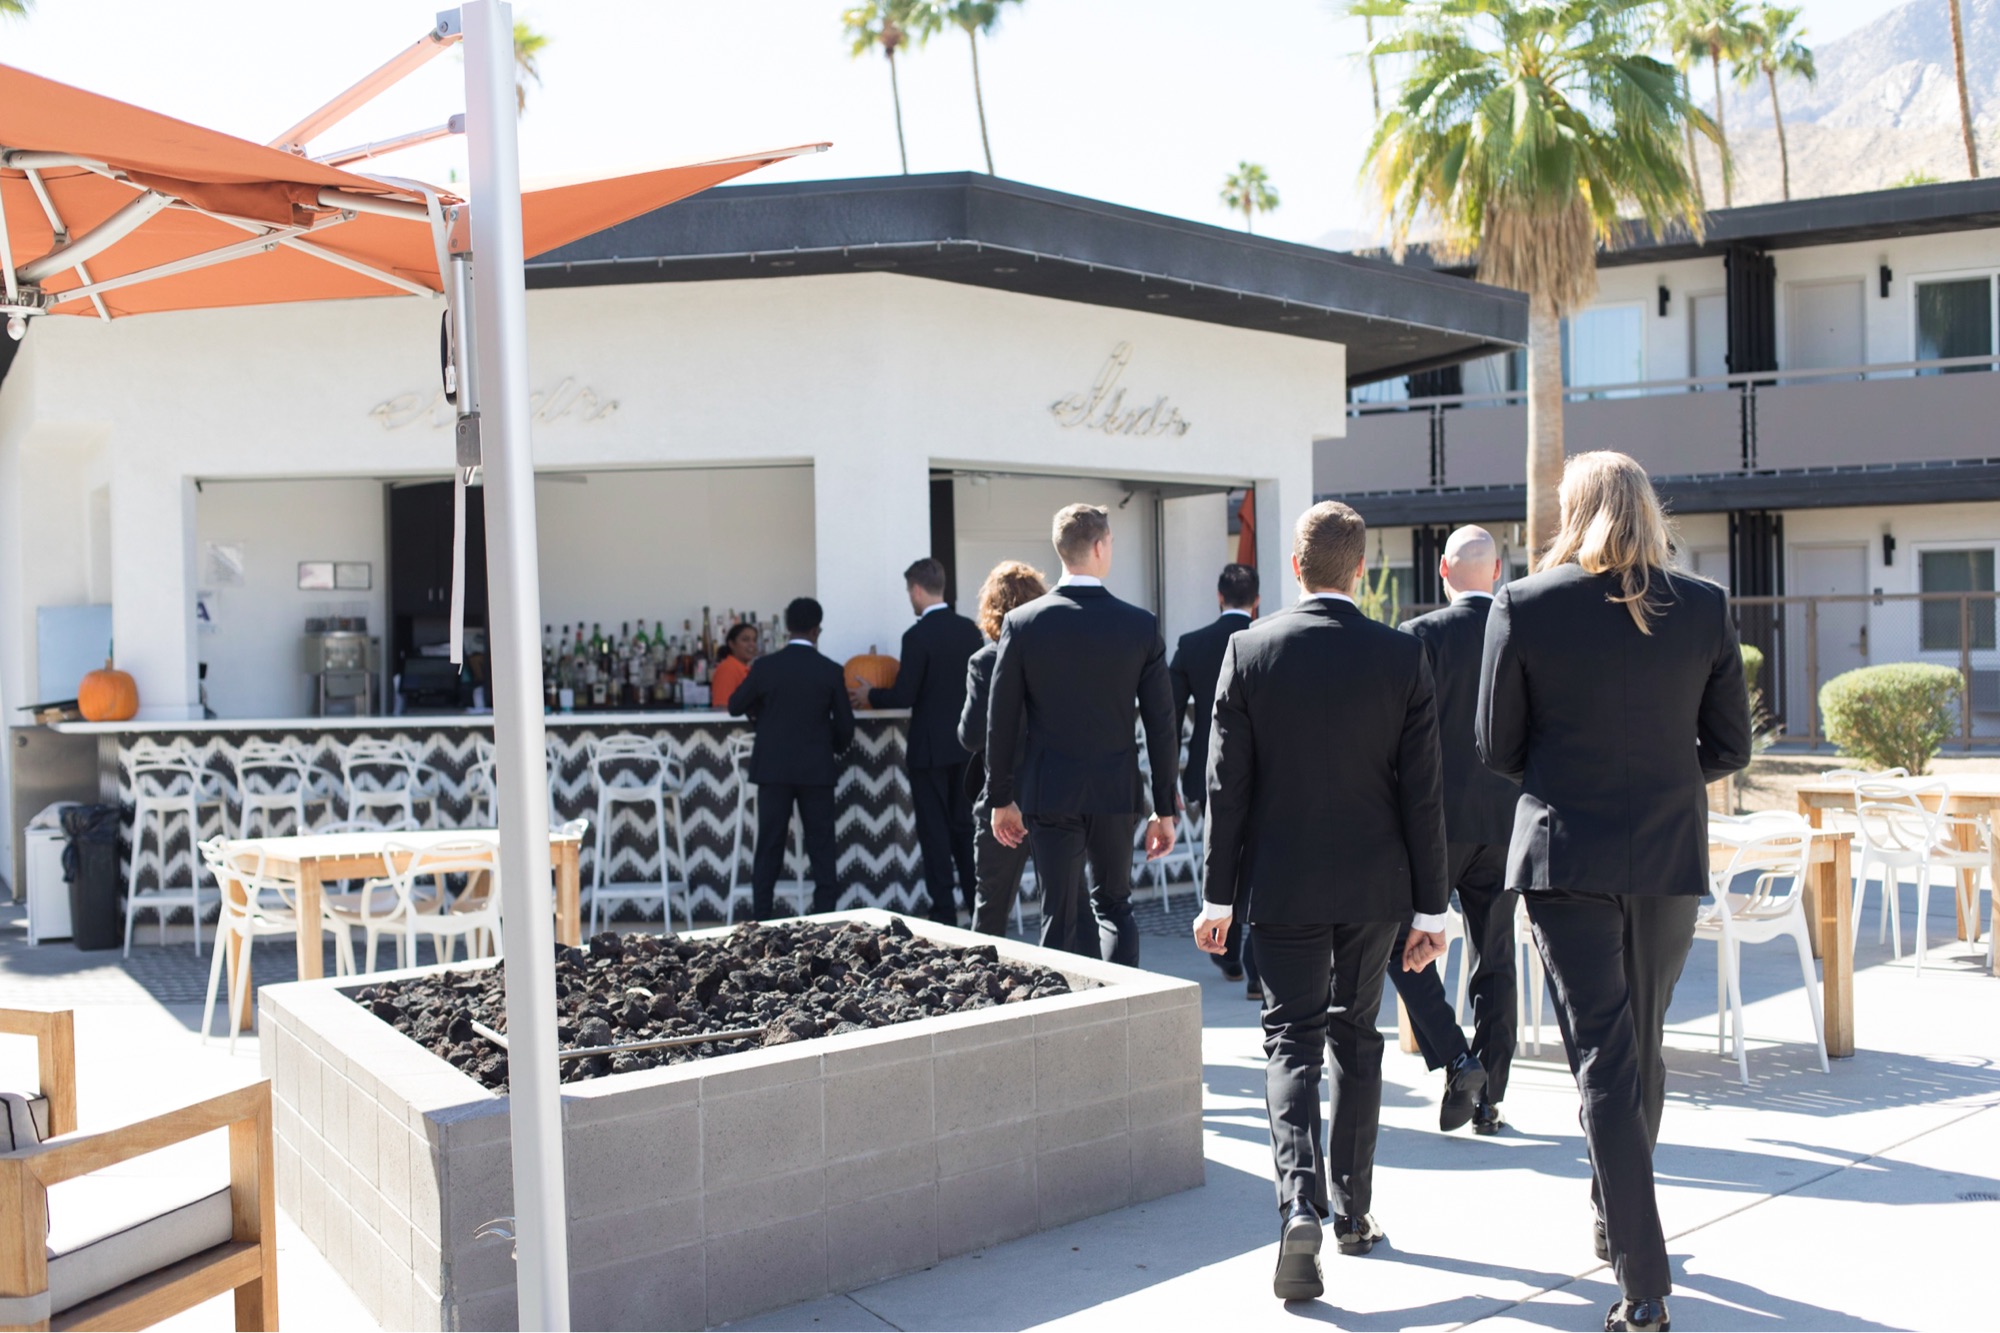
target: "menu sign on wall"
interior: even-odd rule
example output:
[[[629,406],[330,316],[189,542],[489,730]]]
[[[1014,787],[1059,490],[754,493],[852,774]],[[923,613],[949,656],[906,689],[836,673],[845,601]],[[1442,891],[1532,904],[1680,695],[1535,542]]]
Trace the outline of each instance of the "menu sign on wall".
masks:
[[[1127,406],[1126,389],[1119,382],[1133,355],[1133,344],[1123,341],[1114,347],[1089,389],[1073,392],[1051,404],[1049,410],[1059,426],[1131,437],[1185,436],[1192,423],[1162,394],[1142,406]]]

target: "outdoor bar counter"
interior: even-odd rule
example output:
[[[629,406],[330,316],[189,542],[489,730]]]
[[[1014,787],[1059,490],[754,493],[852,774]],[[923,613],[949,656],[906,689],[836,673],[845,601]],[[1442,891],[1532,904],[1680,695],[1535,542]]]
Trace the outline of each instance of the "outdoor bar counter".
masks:
[[[289,741],[309,754],[318,788],[307,806],[308,822],[318,827],[342,819],[340,761],[346,743],[362,736],[410,743],[427,770],[416,814],[425,827],[467,827],[488,821],[474,773],[479,741],[491,735],[491,715],[446,713],[369,717],[60,723],[48,729],[64,736],[97,739],[99,799],[123,807],[120,882],[130,866],[132,820],[131,753],[142,739],[187,752],[217,779],[224,799],[204,807],[202,837],[237,832],[235,793],[237,751],[249,740]],[[729,893],[738,791],[727,738],[749,728],[746,720],[711,711],[553,713],[547,717],[554,819],[588,818],[593,825],[583,844],[582,884],[594,883],[597,795],[589,763],[589,742],[620,734],[670,739],[685,768],[681,800],[687,867],[696,913],[720,917]],[[903,774],[907,710],[861,712],[837,790],[836,844],[842,908],[872,907],[908,911],[919,906],[921,880],[908,785]],[[610,880],[643,880],[658,875],[652,834],[625,805],[611,822]],[[177,820],[163,862],[156,837],[149,835],[139,855],[138,887],[188,883],[197,854]],[[746,830],[744,859],[736,880],[747,886],[753,830]]]

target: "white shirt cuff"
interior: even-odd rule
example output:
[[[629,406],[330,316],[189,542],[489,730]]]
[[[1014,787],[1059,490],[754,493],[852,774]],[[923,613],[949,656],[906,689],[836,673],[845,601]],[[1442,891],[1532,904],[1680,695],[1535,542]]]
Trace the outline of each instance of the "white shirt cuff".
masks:
[[[1202,913],[1198,919],[1200,923],[1226,918],[1233,915],[1233,906],[1226,904],[1219,904],[1204,902]]]
[[[1414,930],[1427,933],[1438,933],[1444,931],[1449,921],[1449,912],[1432,914],[1418,913],[1414,914],[1411,927]]]

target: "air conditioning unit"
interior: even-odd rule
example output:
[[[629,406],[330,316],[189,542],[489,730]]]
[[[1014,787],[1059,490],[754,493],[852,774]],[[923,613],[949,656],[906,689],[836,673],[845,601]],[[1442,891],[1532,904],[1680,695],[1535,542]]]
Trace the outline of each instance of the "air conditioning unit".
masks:
[[[2000,668],[1975,669],[1971,673],[1971,703],[1974,714],[1989,714],[2000,713]]]

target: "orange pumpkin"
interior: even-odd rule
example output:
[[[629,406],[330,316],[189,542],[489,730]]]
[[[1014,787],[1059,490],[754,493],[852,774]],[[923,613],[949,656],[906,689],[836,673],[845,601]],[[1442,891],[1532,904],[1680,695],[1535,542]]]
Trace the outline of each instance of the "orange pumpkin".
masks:
[[[846,661],[844,668],[849,684],[866,684],[873,688],[887,689],[893,687],[898,673],[899,663],[895,657],[877,654],[875,645],[871,645],[869,653],[855,656]]]
[[[138,710],[138,695],[134,679],[127,673],[114,669],[111,659],[107,659],[104,669],[88,672],[78,687],[78,708],[84,718],[93,722],[120,721],[132,719]]]

